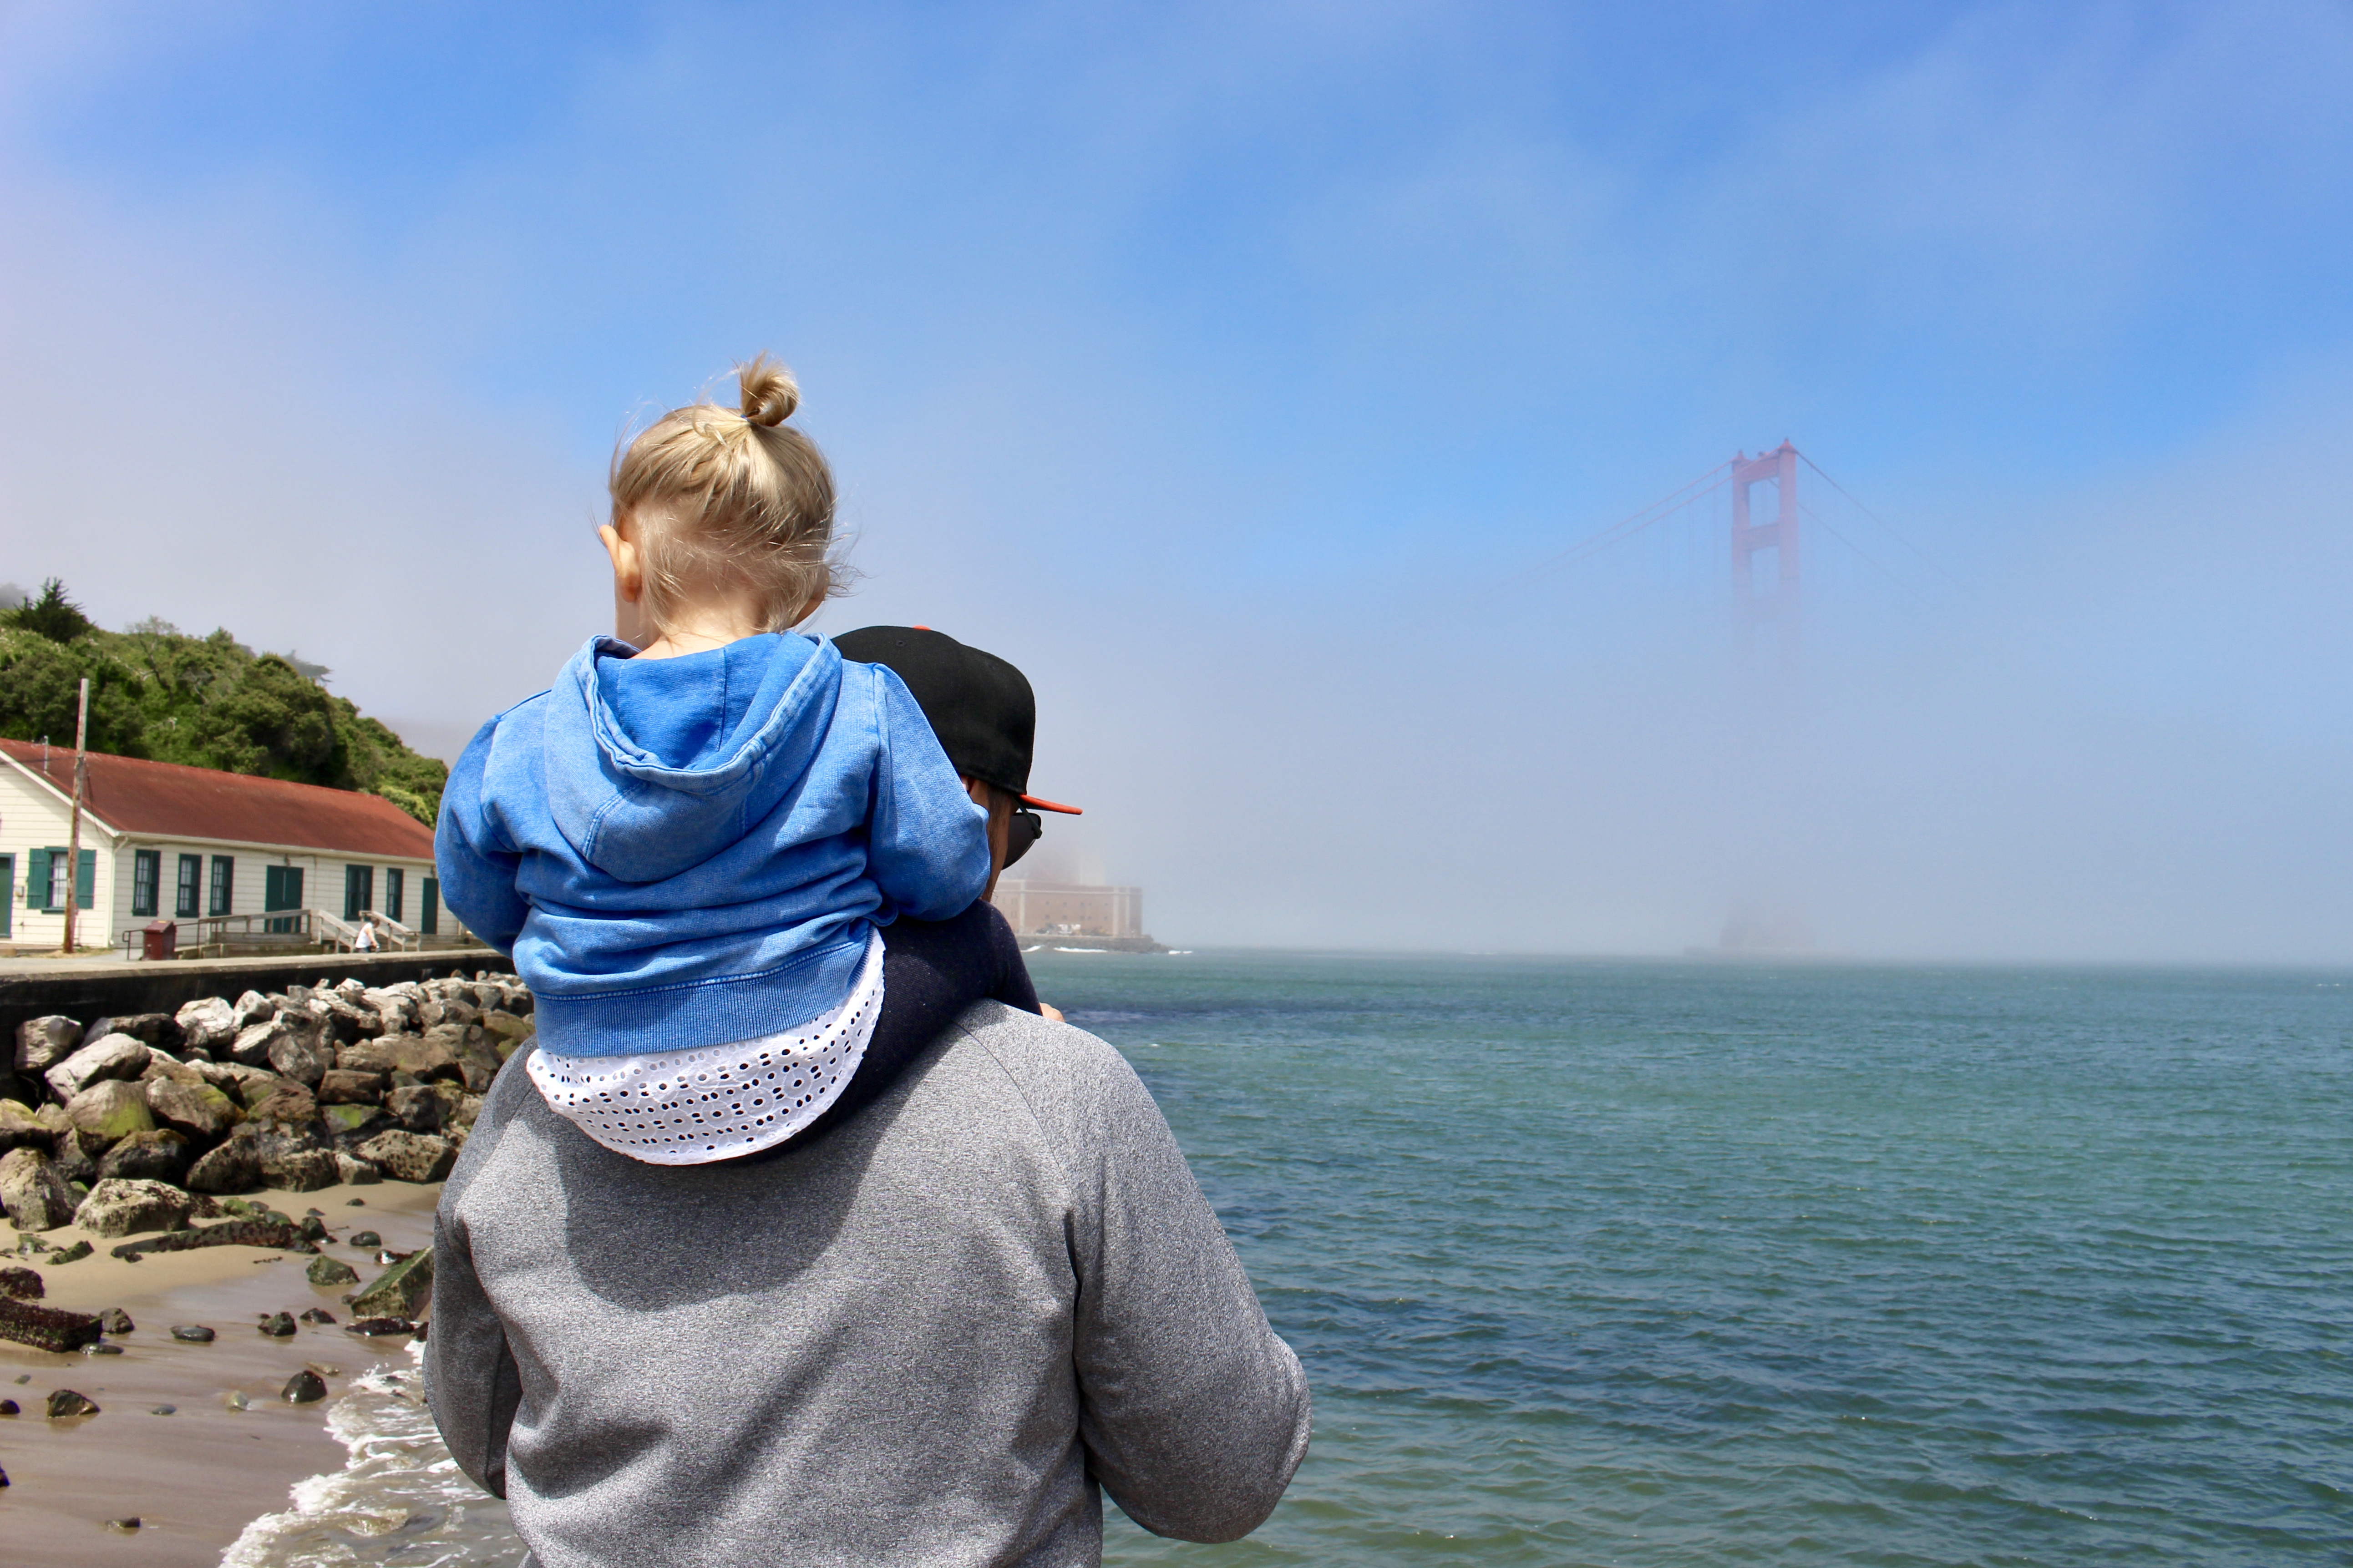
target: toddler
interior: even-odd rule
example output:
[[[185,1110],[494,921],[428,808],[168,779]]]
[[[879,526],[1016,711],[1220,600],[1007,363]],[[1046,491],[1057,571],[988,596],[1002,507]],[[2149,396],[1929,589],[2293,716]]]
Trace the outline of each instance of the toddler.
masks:
[[[512,956],[534,994],[538,1045],[526,1068],[546,1103],[602,1146],[657,1165],[702,1164],[768,1151],[807,1129],[839,1099],[865,1056],[885,1006],[881,931],[902,915],[934,922],[966,912],[992,879],[987,812],[973,801],[901,678],[886,667],[845,660],[828,641],[792,632],[834,592],[832,479],[822,454],[787,421],[798,395],[790,374],[764,355],[739,368],[739,408],[702,402],[671,411],[616,455],[610,521],[599,532],[612,561],[618,637],[595,637],[565,664],[552,688],[490,721],[469,745],[449,777],[436,841],[443,898],[472,932]],[[1003,999],[1036,1012],[1026,974],[988,980]]]

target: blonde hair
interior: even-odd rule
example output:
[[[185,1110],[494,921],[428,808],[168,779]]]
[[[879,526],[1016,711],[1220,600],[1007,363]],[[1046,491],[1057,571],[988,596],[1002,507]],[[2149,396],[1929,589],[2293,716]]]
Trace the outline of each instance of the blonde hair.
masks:
[[[666,632],[695,595],[751,595],[763,631],[788,630],[815,602],[839,590],[843,572],[830,555],[836,497],[828,466],[813,441],[784,424],[798,405],[798,386],[788,370],[764,353],[738,367],[739,408],[726,409],[707,399],[671,411],[617,450],[608,482],[615,527],[628,522],[644,569],[643,607],[654,628]]]

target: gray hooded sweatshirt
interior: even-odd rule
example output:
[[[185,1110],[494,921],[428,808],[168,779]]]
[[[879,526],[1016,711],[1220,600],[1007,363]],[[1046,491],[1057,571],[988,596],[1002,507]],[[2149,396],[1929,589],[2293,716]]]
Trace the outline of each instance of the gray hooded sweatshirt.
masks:
[[[1268,1517],[1306,1450],[1311,1407],[1298,1360],[1269,1327],[1243,1270],[1148,1092],[1115,1050],[1086,1033],[987,1001],[972,1006],[884,1094],[830,1133],[761,1162],[670,1168],[604,1150],[545,1106],[522,1070],[501,1072],[440,1200],[427,1372],[436,1421],[467,1475],[509,1500],[516,1525],[542,1568],[622,1565],[1071,1565],[1100,1563],[1102,1487],[1145,1530],[1198,1542],[1237,1539]]]

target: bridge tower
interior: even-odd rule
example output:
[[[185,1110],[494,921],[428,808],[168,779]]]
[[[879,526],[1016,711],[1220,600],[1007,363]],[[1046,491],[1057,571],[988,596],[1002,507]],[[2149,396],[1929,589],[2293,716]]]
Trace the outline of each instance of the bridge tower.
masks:
[[[1793,697],[1801,645],[1801,548],[1798,500],[1798,452],[1786,439],[1777,450],[1750,458],[1740,453],[1732,462],[1732,549],[1733,585],[1743,654],[1760,678],[1766,658],[1776,658],[1778,667],[1764,683],[1782,689],[1782,697]],[[1757,522],[1752,490],[1767,482],[1774,486],[1774,506],[1769,521]],[[1759,552],[1771,552],[1766,563],[1757,561]]]
[[[1732,462],[1731,538],[1740,731],[1735,741],[1737,769],[1745,782],[1748,820],[1753,826],[1736,854],[1734,910],[1725,927],[1720,952],[1799,952],[1813,946],[1801,889],[1804,881],[1799,830],[1803,755],[1801,544],[1796,448],[1785,440],[1778,449],[1753,458],[1739,453]],[[1756,490],[1770,486],[1769,511],[1759,506]]]

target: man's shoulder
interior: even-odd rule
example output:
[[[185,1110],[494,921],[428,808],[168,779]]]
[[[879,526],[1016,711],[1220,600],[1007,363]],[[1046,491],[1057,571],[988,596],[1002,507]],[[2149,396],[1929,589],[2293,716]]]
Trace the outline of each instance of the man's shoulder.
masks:
[[[973,1071],[984,1061],[1018,1093],[1046,1134],[1058,1142],[1099,1142],[1116,1121],[1141,1115],[1158,1117],[1157,1107],[1124,1057],[1113,1047],[1085,1030],[986,999],[968,1007],[951,1026],[942,1045],[942,1058]]]

